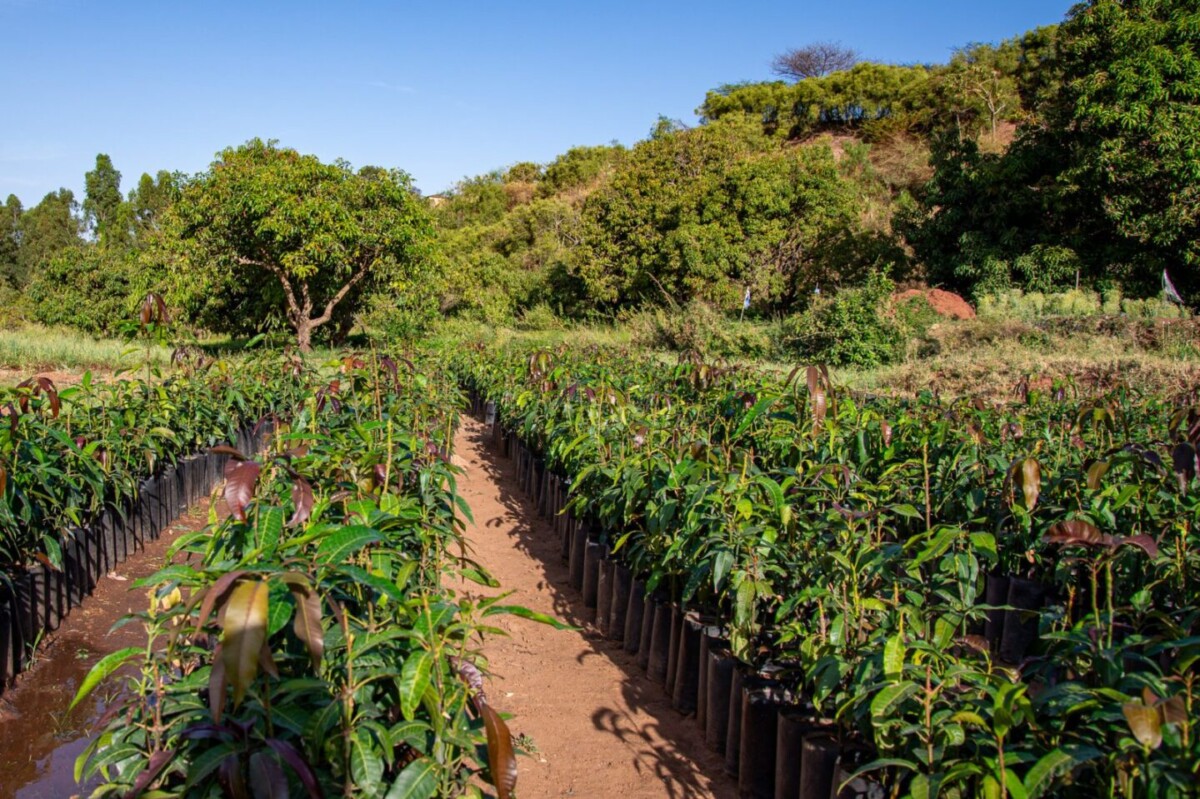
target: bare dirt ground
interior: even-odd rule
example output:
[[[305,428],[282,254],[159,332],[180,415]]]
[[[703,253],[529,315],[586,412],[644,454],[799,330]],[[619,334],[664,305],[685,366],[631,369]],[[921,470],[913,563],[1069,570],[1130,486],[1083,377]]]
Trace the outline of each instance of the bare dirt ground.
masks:
[[[59,628],[45,639],[33,667],[22,674],[0,697],[0,799],[64,799],[80,793],[73,776],[74,759],[84,748],[111,698],[103,687],[71,712],[66,711],[81,682],[94,663],[107,654],[128,646],[144,646],[146,638],[143,626],[133,623],[112,631],[113,624],[125,615],[148,608],[147,589],[133,589],[133,582],[154,573],[163,566],[168,548],[182,533],[202,528],[207,522],[209,501],[202,498],[190,511],[163,531],[161,535],[117,566],[115,572],[100,580],[93,594],[70,613]]]
[[[456,439],[456,460],[467,470],[458,487],[471,508],[476,522],[466,532],[476,557],[512,595],[507,601],[553,615],[581,629],[562,631],[514,617],[499,617],[510,637],[493,637],[484,644],[492,672],[486,685],[494,706],[515,716],[510,723],[514,735],[529,735],[538,751],[520,759],[517,791],[521,799],[567,797],[639,799],[730,798],[736,796],[736,786],[723,774],[723,760],[708,750],[694,721],[675,711],[660,686],[648,680],[620,644],[602,639],[591,624],[592,611],[585,610],[581,596],[567,585],[567,569],[559,560],[559,540],[521,493],[508,462],[486,442],[483,424],[467,417]]]

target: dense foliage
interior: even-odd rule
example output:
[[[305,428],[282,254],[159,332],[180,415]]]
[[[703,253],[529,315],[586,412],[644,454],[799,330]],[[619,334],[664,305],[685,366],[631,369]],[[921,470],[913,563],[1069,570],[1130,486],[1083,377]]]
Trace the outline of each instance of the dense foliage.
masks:
[[[479,637],[487,617],[505,613],[550,621],[526,610],[459,594],[442,585],[451,576],[497,587],[465,554],[461,533],[467,507],[457,494],[449,453],[459,399],[456,387],[404,360],[348,355],[331,372],[310,371],[296,360],[264,382],[293,387],[293,403],[278,412],[271,446],[259,455],[229,450],[224,496],[231,514],[172,544],[178,559],[142,582],[151,589],[151,608],[139,616],[150,634],[146,647],[118,651],[97,664],[76,702],[127,661],[138,663],[118,716],[79,758],[81,774],[103,777],[97,795],[216,796],[289,795],[428,799],[446,796],[482,797],[477,775],[492,783],[499,799],[510,799],[516,779],[514,743],[503,719],[484,693]]]
[[[189,181],[179,198],[163,216],[158,251],[169,263],[174,296],[187,313],[210,329],[237,332],[253,331],[266,320],[282,318],[295,334],[301,351],[311,350],[313,331],[324,323],[346,329],[368,294],[383,287],[403,296],[421,294],[423,275],[430,265],[427,249],[430,233],[425,208],[416,198],[404,173],[367,167],[355,172],[345,163],[324,164],[314,157],[254,139],[241,147],[224,150],[208,172]]]
[[[1200,412],[1194,392],[1167,400],[1124,389],[1091,396],[1070,385],[1016,387],[1017,402],[1000,406],[923,396],[915,402],[856,397],[832,385],[822,370],[797,371],[789,378],[720,369],[692,360],[671,370],[627,352],[497,351],[481,348],[454,359],[464,381],[498,406],[499,419],[570,483],[572,510],[598,531],[605,548],[685,606],[722,619],[736,653],[756,667],[772,661],[818,723],[833,723],[845,753],[858,752],[860,769],[904,796],[1185,796],[1194,788],[1200,756],[1195,728],[1198,624],[1196,447],[1200,440]]]
[[[1195,298],[1200,174],[1193,154],[1200,142],[1200,60],[1200,11],[1193,2],[1096,0],[1077,6],[1058,30],[1056,55],[1038,66],[1045,80],[1028,94],[1030,120],[1019,129],[1015,144],[1004,152],[982,152],[974,141],[953,135],[942,137],[934,150],[935,178],[921,195],[922,212],[902,226],[933,280],[967,289],[994,290],[1011,284],[1044,290],[1080,279],[1092,284],[1119,280],[1130,293],[1153,294],[1161,284],[1161,272],[1166,268],[1189,301]]]
[[[272,376],[281,372],[281,358],[269,357],[261,360],[214,363],[197,372],[182,368],[152,384],[126,377],[107,383],[93,382],[89,374],[79,385],[60,389],[43,377],[0,392],[5,421],[0,430],[0,577],[42,561],[61,569],[64,544],[71,532],[92,523],[105,511],[125,515],[143,480],[199,449],[231,440],[235,430],[295,401],[295,392]]]

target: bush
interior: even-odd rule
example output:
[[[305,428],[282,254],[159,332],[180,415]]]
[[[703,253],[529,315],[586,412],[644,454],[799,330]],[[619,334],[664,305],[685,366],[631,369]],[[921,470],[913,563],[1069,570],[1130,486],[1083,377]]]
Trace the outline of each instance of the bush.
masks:
[[[774,334],[770,325],[731,319],[708,304],[694,299],[683,307],[672,310],[658,309],[634,313],[625,320],[634,344],[647,347],[682,352],[694,351],[706,356],[756,358],[770,357],[778,354],[778,336]]]
[[[803,313],[784,320],[783,343],[786,350],[798,359],[836,366],[854,366],[871,367],[889,364],[902,359],[905,349],[905,333],[889,301],[895,285],[885,276],[875,272],[863,287],[842,290],[830,298],[820,297]]]
[[[1191,315],[1187,310],[1158,298],[1139,300],[1123,298],[1119,287],[1108,287],[1102,294],[1090,291],[1076,290],[1048,293],[1012,289],[985,294],[979,297],[977,313],[982,318],[1035,321],[1049,317],[1085,317],[1123,314],[1136,319],[1163,319],[1186,318]]]
[[[93,245],[69,250],[55,257],[35,276],[27,290],[34,317],[44,324],[69,326],[94,335],[112,335],[136,318],[138,269],[133,255]]]
[[[425,334],[439,317],[437,306],[430,297],[422,298],[412,297],[402,300],[388,293],[375,294],[369,301],[366,309],[359,317],[361,322],[371,335],[387,343],[412,340]]]
[[[560,330],[564,329],[563,323],[548,304],[540,303],[522,311],[514,326],[521,330]]]
[[[33,317],[33,307],[24,293],[5,284],[0,283],[0,330],[14,330],[24,327]]]

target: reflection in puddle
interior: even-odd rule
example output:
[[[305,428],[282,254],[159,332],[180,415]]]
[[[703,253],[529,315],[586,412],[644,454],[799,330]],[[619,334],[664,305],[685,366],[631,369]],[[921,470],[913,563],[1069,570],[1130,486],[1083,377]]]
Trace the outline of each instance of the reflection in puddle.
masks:
[[[82,636],[68,633],[59,638],[40,655],[34,672],[21,682],[18,689],[0,700],[0,799],[60,799],[86,793],[74,781],[74,760],[87,745],[91,728],[101,717],[108,701],[103,688],[68,714],[66,709],[89,669],[101,656],[126,644],[106,638],[103,649],[97,648]]]

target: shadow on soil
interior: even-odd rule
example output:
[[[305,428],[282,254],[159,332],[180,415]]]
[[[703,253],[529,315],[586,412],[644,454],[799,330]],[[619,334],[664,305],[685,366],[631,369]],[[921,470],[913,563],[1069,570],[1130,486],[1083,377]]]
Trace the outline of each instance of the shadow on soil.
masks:
[[[581,593],[570,587],[568,566],[561,560],[561,543],[549,520],[539,517],[533,502],[526,498],[517,481],[514,461],[503,457],[482,422],[464,416],[464,432],[477,447],[482,469],[498,487],[498,496],[508,518],[478,519],[477,523],[489,527],[508,526],[518,548],[544,565],[547,581],[538,587],[551,595],[556,616],[581,629],[587,648],[576,657],[581,663],[590,657],[605,657],[625,673],[622,690],[627,706],[654,719],[654,723],[640,726],[626,714],[612,708],[598,707],[591,717],[596,728],[612,735],[638,752],[633,764],[639,773],[662,782],[670,799],[710,798],[733,799],[737,794],[735,783],[723,772],[724,758],[711,752],[704,744],[702,731],[696,726],[693,714],[685,716],[673,708],[662,686],[648,679],[637,663],[636,656],[625,652],[621,642],[604,639],[594,625],[595,611],[585,607]],[[664,740],[670,742],[669,748],[657,742]]]

